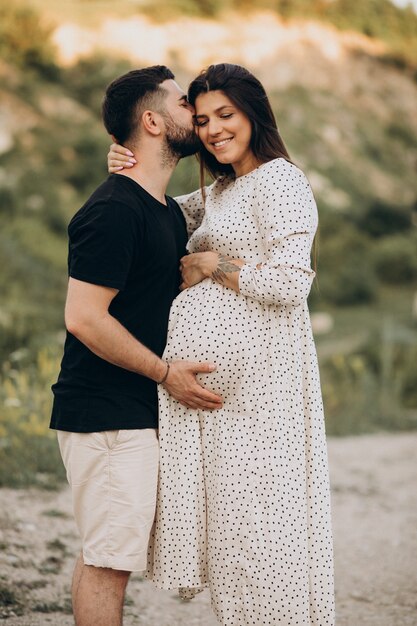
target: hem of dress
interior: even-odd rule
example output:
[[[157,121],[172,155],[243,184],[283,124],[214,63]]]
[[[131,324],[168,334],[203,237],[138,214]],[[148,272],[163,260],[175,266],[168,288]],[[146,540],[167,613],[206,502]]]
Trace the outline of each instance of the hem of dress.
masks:
[[[151,576],[146,576],[147,580],[151,581],[158,589],[169,591],[173,591],[181,589],[205,589],[209,587],[209,581],[204,582],[186,583],[180,583],[174,584],[166,583],[154,580]]]

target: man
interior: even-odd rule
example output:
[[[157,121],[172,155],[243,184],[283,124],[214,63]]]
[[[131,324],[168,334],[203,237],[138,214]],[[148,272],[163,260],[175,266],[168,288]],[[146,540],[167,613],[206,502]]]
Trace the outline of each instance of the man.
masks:
[[[69,226],[69,282],[65,313],[67,336],[58,383],[53,386],[54,398],[51,427],[57,429],[60,448],[72,491],[75,517],[82,539],[82,553],[75,566],[72,590],[76,626],[118,626],[122,624],[124,594],[130,572],[145,569],[148,542],[155,511],[158,462],[157,423],[157,383],[162,384],[176,400],[190,407],[215,409],[221,406],[221,398],[197,383],[196,373],[214,371],[214,364],[179,361],[167,363],[162,360],[170,305],[180,289],[179,261],[185,253],[186,226],[178,205],[165,195],[167,185],[179,158],[196,152],[197,146],[192,120],[193,111],[170,70],[162,65],[130,72],[116,80],[108,87],[103,105],[104,124],[111,135],[141,156],[141,163],[120,174],[113,174],[96,190],[74,217]]]

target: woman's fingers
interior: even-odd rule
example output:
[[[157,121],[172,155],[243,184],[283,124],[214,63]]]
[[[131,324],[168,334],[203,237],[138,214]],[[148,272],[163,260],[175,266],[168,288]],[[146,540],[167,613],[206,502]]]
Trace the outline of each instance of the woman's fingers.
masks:
[[[132,157],[134,157],[134,154],[123,146],[119,144],[113,143],[110,146],[110,152],[113,152],[123,156]]]
[[[112,143],[110,147],[109,152],[107,156],[108,170],[110,173],[114,173],[120,171],[125,168],[132,168],[137,162],[132,152],[124,147],[116,143]]]
[[[109,166],[116,166],[131,167],[137,163],[137,161],[134,157],[133,153],[121,147],[116,144],[112,144],[108,153],[107,158]],[[114,149],[116,146],[118,149]]]
[[[130,168],[128,167],[133,167],[134,163],[127,161],[122,161],[119,159],[112,158],[108,158],[108,163],[109,167],[125,167]]]

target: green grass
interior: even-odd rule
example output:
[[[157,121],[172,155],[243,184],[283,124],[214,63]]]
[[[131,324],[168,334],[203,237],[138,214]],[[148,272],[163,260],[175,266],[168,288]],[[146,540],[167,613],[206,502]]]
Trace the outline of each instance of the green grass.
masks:
[[[315,190],[320,209],[322,264],[319,256],[319,292],[312,293],[312,310],[328,311],[334,318],[334,328],[329,334],[317,337],[328,430],[330,434],[349,434],[416,427],[416,394],[414,340],[416,327],[411,315],[414,286],[386,286],[381,276],[373,274],[374,253],[381,240],[373,239],[361,226],[360,218],[381,196],[394,212],[399,207],[409,208],[417,197],[413,194],[415,174],[413,163],[417,141],[417,123],[407,108],[406,95],[414,88],[411,82],[397,93],[387,84],[379,62],[375,62],[369,88],[359,87],[348,96],[337,91],[291,87],[285,90],[272,90],[271,98],[281,132],[295,160],[302,159],[304,171],[317,174],[332,189],[340,190],[349,196],[349,205],[343,209],[333,206],[327,190]],[[15,80],[9,86],[12,97],[24,104],[37,121],[34,129],[16,131],[14,149],[0,155],[0,169],[8,174],[0,183],[0,360],[3,364],[0,373],[0,486],[58,488],[66,479],[54,432],[48,429],[52,397],[50,386],[56,379],[62,352],[63,312],[66,284],[67,222],[97,185],[106,177],[106,155],[109,142],[100,120],[100,101],[107,82],[127,70],[130,64],[94,55],[72,68],[57,68],[49,74],[47,57],[43,69],[30,64],[24,49],[17,61],[13,54],[4,60]],[[138,13],[139,3],[74,0],[59,3],[48,0],[33,0],[33,4],[57,22],[75,18],[81,26],[95,27],[107,13],[121,18]],[[369,275],[368,303],[353,302],[355,290],[348,306],[332,305],[344,287],[340,272],[349,267],[349,280]],[[198,167],[194,158],[181,161],[167,191],[174,196],[191,191],[199,187]],[[42,28],[31,41],[47,56],[49,49]],[[327,127],[340,133],[340,141],[332,143]],[[50,572],[60,565],[53,561],[42,565]],[[412,246],[413,235],[411,229],[403,234]],[[398,73],[399,85],[407,80],[406,75]],[[187,71],[179,67],[178,76],[188,76]],[[44,515],[60,515],[52,509]],[[333,299],[327,289],[333,287]]]
[[[377,300],[371,304],[340,307],[332,306],[324,302],[320,302],[320,295],[315,304],[315,310],[325,311],[333,316],[334,320],[333,329],[325,335],[317,335],[316,342],[319,356],[330,352],[332,346],[351,339],[354,343],[355,337],[368,338],[381,328],[381,323],[385,320],[399,326],[406,326],[413,327],[412,310],[412,305],[415,292],[411,287],[389,287],[383,286],[379,289]],[[350,351],[348,343],[346,352]]]
[[[43,348],[38,354],[34,363],[27,365],[18,361],[5,363],[0,374],[0,404],[2,408],[0,415],[0,486],[23,487],[35,485],[45,489],[57,489],[65,479],[65,473],[56,439],[56,433],[49,429],[52,398],[50,387],[55,380],[59,370],[60,354],[61,349],[56,347],[55,350]]]
[[[0,581],[0,600],[1,618],[5,619],[8,617],[24,615],[24,599],[20,591],[16,587],[15,585],[4,581]]]
[[[43,602],[35,604],[32,610],[39,613],[61,613],[69,615],[73,613],[72,604],[72,600],[68,597],[61,602],[54,601],[50,602]]]
[[[383,288],[377,302],[371,306],[364,306],[326,309],[334,317],[334,327],[328,335],[316,337],[325,407],[327,431],[329,435],[349,435],[386,430],[407,430],[417,428],[417,374],[415,366],[417,359],[417,323],[412,317],[412,304],[414,293],[410,288],[387,289]]]

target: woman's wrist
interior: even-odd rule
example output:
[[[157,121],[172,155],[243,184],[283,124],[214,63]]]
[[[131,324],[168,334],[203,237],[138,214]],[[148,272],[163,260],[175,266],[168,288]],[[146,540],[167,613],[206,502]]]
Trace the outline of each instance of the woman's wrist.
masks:
[[[239,259],[232,259],[226,256],[216,252],[216,261],[215,265],[211,271],[210,276],[213,280],[222,284],[226,284],[232,277],[236,277],[236,273],[240,272],[240,271],[244,264],[244,261]]]
[[[219,253],[209,251],[211,252],[202,253],[205,255],[202,262],[200,267],[201,271],[205,278],[211,278],[213,273],[217,269],[218,265],[219,257]]]

